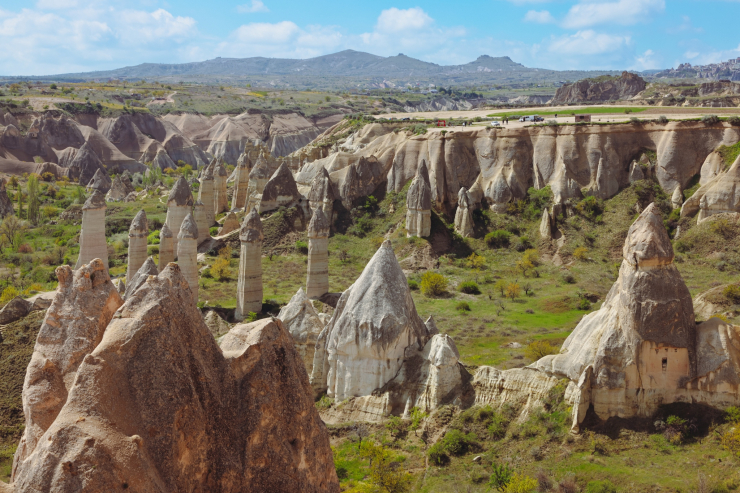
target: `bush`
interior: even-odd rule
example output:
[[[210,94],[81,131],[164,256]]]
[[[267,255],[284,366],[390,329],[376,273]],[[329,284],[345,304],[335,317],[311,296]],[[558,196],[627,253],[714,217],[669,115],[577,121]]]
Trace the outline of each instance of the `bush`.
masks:
[[[675,242],[675,249],[680,253],[684,253],[688,252],[691,248],[691,244],[688,242],[683,240],[679,240]]]
[[[458,287],[459,291],[468,294],[480,294],[481,292],[478,285],[472,281],[466,281],[461,283]]]
[[[532,249],[532,243],[530,239],[526,236],[521,236],[518,240],[515,246],[515,249],[519,252],[523,252],[527,250]]]
[[[533,361],[536,361],[547,355],[553,355],[559,353],[559,348],[550,344],[548,341],[534,341],[525,348],[524,352],[526,357]]]
[[[740,117],[738,116],[732,116],[727,119],[727,122],[734,126],[740,126]]]
[[[0,295],[0,303],[6,303],[18,296],[20,296],[20,292],[13,286],[9,286],[4,289]]]
[[[459,430],[455,429],[450,429],[440,441],[444,450],[447,454],[456,456],[463,455],[469,451],[469,449],[477,445],[477,436],[473,433],[466,434]]]
[[[581,298],[577,305],[577,309],[586,311],[590,309],[591,307],[591,302],[586,298]]]
[[[471,311],[471,307],[470,306],[467,302],[463,301],[461,301],[456,305],[455,309],[462,312],[466,312]]]
[[[209,230],[209,234],[214,237],[218,235],[218,227],[211,227]]]
[[[448,283],[447,279],[440,274],[432,272],[425,272],[422,277],[420,288],[422,293],[426,296],[441,296],[446,292]]]
[[[229,279],[231,274],[230,265],[228,260],[224,258],[217,258],[214,262],[210,269],[212,275],[220,282],[224,281]]]
[[[485,259],[484,257],[473,252],[468,258],[467,256],[465,263],[467,267],[472,269],[481,270],[485,265]]]
[[[593,196],[589,196],[580,201],[575,207],[577,212],[590,220],[594,221],[604,212],[604,206],[602,201]]]
[[[725,411],[725,420],[726,422],[735,424],[740,423],[740,408],[733,406],[729,406]]]
[[[740,285],[736,284],[731,284],[724,288],[722,292],[726,298],[734,303],[740,303]]]
[[[509,246],[510,240],[510,233],[504,230],[498,230],[488,233],[485,237],[485,241],[488,246],[492,248],[504,248]]]
[[[521,290],[520,286],[516,283],[509,283],[506,288],[506,292],[505,296],[513,300],[519,297],[521,292]]]
[[[736,426],[726,432],[722,434],[721,441],[722,447],[729,451],[735,456],[740,457],[740,427]]]
[[[411,280],[406,281],[408,282],[409,289],[414,290],[418,290],[419,288],[419,284],[417,281]]]
[[[711,125],[719,123],[719,119],[717,115],[704,115],[701,119],[702,122],[708,125]]]
[[[533,492],[538,485],[537,481],[530,477],[516,473],[514,473],[504,492],[507,493],[529,493]]]
[[[575,278],[570,272],[565,272],[562,276],[563,281],[567,284],[573,284],[577,283]]]
[[[295,247],[296,251],[303,254],[307,254],[308,252],[308,246],[307,242],[298,240],[300,241],[295,241]]]
[[[667,124],[668,122],[668,118],[664,115],[662,115],[658,117],[657,122],[663,124]]]
[[[587,258],[588,248],[581,246],[582,247],[577,247],[573,252],[572,256],[578,260],[586,260]]]
[[[507,464],[493,464],[492,466],[493,472],[490,477],[489,486],[498,490],[503,492],[512,480],[513,473]]]
[[[617,493],[617,488],[608,480],[596,481],[590,481],[587,485],[585,493]]]
[[[431,463],[438,466],[441,466],[447,463],[449,459],[441,442],[437,442],[428,449],[427,454]]]

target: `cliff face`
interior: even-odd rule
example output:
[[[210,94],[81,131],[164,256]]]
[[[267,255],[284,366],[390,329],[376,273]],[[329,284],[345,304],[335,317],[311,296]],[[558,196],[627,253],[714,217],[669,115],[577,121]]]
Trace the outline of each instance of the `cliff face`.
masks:
[[[580,198],[584,188],[603,198],[610,197],[629,184],[629,164],[647,149],[657,153],[656,176],[662,188],[671,194],[677,186],[683,190],[690,179],[700,171],[707,156],[719,145],[731,145],[740,140],[740,129],[726,124],[707,125],[700,122],[672,122],[665,125],[650,123],[641,124],[595,125],[548,127],[530,127],[514,129],[479,129],[442,134],[435,131],[416,136],[406,132],[393,133],[392,129],[378,124],[369,125],[357,134],[356,141],[367,142],[363,148],[353,153],[340,151],[307,164],[295,177],[299,186],[308,186],[321,168],[326,168],[336,188],[345,200],[342,186],[349,166],[359,163],[360,159],[375,155],[380,174],[387,190],[399,192],[414,176],[422,160],[427,163],[433,200],[437,207],[451,209],[456,205],[460,188],[467,187],[474,202],[498,210],[504,209],[510,201],[524,198],[529,187],[541,188],[551,186],[556,202]]]
[[[604,101],[628,99],[636,95],[645,89],[647,84],[641,77],[635,74],[626,71],[618,78],[606,76],[602,78],[592,79],[586,79],[560,87],[552,101],[553,105],[571,103]]]

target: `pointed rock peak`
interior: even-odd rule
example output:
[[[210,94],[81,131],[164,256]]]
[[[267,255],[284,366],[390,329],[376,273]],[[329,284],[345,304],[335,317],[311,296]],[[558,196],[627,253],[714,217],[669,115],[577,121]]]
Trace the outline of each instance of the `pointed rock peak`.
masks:
[[[133,220],[130,226],[129,233],[135,233],[148,232],[148,222],[146,214],[142,208],[137,214]]]
[[[247,153],[245,152],[241,154],[241,155],[237,161],[237,166],[240,168],[251,168],[252,164],[250,159]]]
[[[127,279],[128,284],[125,289],[125,298],[129,298],[134,293],[143,285],[150,275],[157,276],[158,274],[158,268],[151,255],[142,265],[137,272],[133,275],[131,279]]]
[[[204,168],[201,179],[204,180],[212,180],[214,176],[214,161],[212,161],[209,165]]]
[[[279,179],[290,180],[294,180],[291,172],[284,161],[273,174],[269,180]]]
[[[175,184],[169,194],[167,203],[168,207],[173,204],[177,206],[193,206],[193,196],[189,185],[184,177],[180,177]]]
[[[421,177],[425,182],[427,186],[430,186],[430,182],[428,168],[425,160],[422,160],[421,164],[420,165],[417,170],[417,176]]]
[[[109,176],[99,168],[98,168],[90,181],[87,186],[89,188],[98,189],[102,189],[106,187],[110,188],[111,180]]]
[[[269,172],[269,166],[263,154],[261,153],[255,165],[250,172],[249,177],[256,179],[264,179],[270,177]]]
[[[173,235],[171,230],[165,222],[162,227],[160,231],[160,239],[163,238],[173,238]]]
[[[214,173],[214,175],[221,176],[227,176],[227,172],[225,167],[221,164],[220,163],[215,166]]]
[[[188,213],[183,221],[178,235],[178,239],[189,238],[198,239],[198,229],[194,218],[192,213]]]
[[[311,234],[328,233],[330,228],[330,224],[328,219],[326,215],[323,211],[321,207],[318,207],[314,213],[308,227],[308,233]]]
[[[409,209],[422,210],[431,210],[431,203],[432,199],[431,194],[431,189],[425,164],[423,161],[418,170],[407,193],[407,206]]]
[[[94,189],[90,197],[86,201],[83,206],[83,210],[106,208],[105,196],[100,190]]]
[[[667,265],[673,261],[674,255],[670,239],[665,229],[659,212],[655,204],[651,203],[640,215],[630,228],[623,249],[623,257],[629,263],[638,267],[653,267]]]
[[[290,303],[296,302],[300,303],[305,301],[309,301],[309,299],[306,294],[302,287],[299,287],[296,293],[291,299],[289,302]]]
[[[316,202],[326,200],[333,201],[335,197],[329,174],[325,167],[321,167],[319,171],[316,174],[311,184],[311,188],[308,197],[309,201]]]
[[[255,207],[250,213],[245,217],[240,230],[240,240],[250,242],[263,240],[263,229],[260,216]]]
[[[457,364],[460,358],[459,352],[453,339],[448,334],[437,334],[429,341],[425,349],[428,353],[426,356],[432,365],[439,367],[448,366]]]
[[[440,333],[439,332],[438,327],[437,328],[436,323],[432,316],[430,315],[426,321],[425,324],[429,336],[433,336]]]
[[[465,187],[461,187],[461,188],[458,193],[458,206],[466,208],[470,207],[470,202],[468,194],[468,189]]]

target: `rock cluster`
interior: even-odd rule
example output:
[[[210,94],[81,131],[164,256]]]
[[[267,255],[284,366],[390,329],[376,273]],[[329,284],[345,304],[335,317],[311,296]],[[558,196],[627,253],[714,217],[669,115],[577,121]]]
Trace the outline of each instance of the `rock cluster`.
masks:
[[[106,201],[113,202],[123,201],[129,194],[135,190],[128,176],[124,172],[124,174],[119,175],[114,179],[110,189],[106,195]]]
[[[406,222],[407,236],[429,237],[431,228],[431,190],[426,162],[422,162],[409,188],[407,195],[407,209]]]
[[[28,425],[15,459],[11,488],[18,492],[35,491],[75,492],[80,491],[208,491],[216,493],[235,493],[241,491],[272,491],[339,492],[327,431],[316,412],[306,372],[289,334],[278,319],[235,326],[218,345],[204,323],[177,265],[171,263],[159,276],[151,276],[120,307],[120,300],[102,265],[92,264],[74,273],[67,267],[60,267],[60,289],[41,330],[24,389],[24,404]]]
[[[99,190],[94,190],[83,206],[83,213],[82,224],[80,234],[80,250],[75,269],[79,269],[82,265],[90,263],[94,259],[101,259],[107,271],[108,265],[108,257],[105,230],[105,217],[106,205],[104,196]]]
[[[263,236],[262,223],[256,209],[253,210],[245,217],[241,227],[239,238],[241,243],[240,258],[237,289],[237,304],[235,312],[235,319],[241,321],[251,312],[258,313],[262,312],[262,302],[263,296],[261,255]]]

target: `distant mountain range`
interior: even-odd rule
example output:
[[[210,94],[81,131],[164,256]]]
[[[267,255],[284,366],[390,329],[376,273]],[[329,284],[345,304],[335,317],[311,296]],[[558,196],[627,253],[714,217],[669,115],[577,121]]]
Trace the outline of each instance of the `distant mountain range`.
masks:
[[[606,74],[619,75],[618,71],[559,71],[529,68],[513,61],[508,57],[492,57],[484,55],[467,64],[445,66],[419,60],[400,54],[396,56],[384,57],[352,50],[345,51],[308,59],[284,59],[259,57],[245,58],[217,58],[200,62],[176,64],[162,64],[148,63],[111,70],[37,77],[13,77],[17,79],[72,81],[119,79],[135,80],[142,79],[154,79],[162,81],[182,81],[212,83],[237,83],[251,82],[258,85],[302,89],[403,87],[408,84],[417,85],[433,84],[446,86],[453,85],[500,84],[504,85],[569,81]]]

